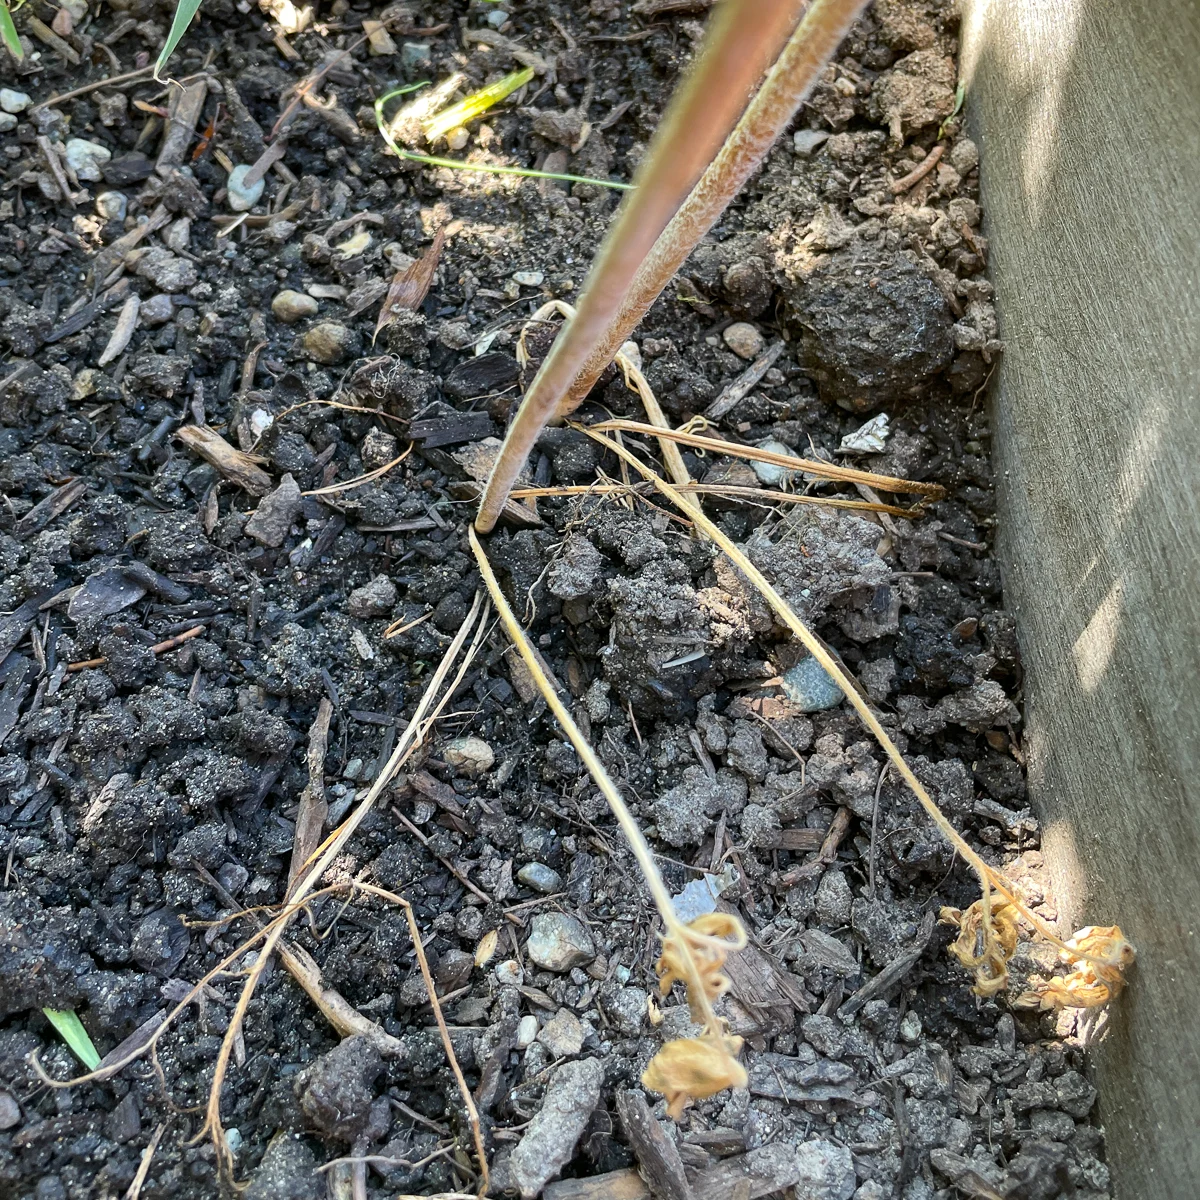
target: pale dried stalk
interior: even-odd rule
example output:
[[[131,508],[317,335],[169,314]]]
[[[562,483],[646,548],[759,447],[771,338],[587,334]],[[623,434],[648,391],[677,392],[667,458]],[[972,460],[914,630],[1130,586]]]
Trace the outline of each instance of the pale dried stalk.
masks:
[[[362,891],[377,895],[403,908],[421,973],[447,1058],[466,1109],[481,1172],[477,1195],[482,1198],[489,1188],[489,1171],[478,1112],[454,1050],[424,949],[420,932],[410,903],[399,895],[368,884],[358,883],[357,887]]]
[[[140,298],[136,295],[130,295],[124,302],[112,334],[108,343],[97,361],[98,367],[104,367],[117,358],[127,347],[137,326],[140,308]]]
[[[541,428],[558,412],[563,398],[600,339],[606,335],[644,258],[727,137],[753,89],[795,25],[802,7],[800,0],[727,0],[715,11],[698,58],[673,97],[635,179],[635,183],[596,258],[585,285],[577,316],[560,334],[524,398],[487,485],[475,526],[483,533],[491,530]]]
[[[1104,959],[1082,953],[1064,942],[1052,928],[1020,899],[1013,884],[1002,874],[987,864],[960,835],[931,798],[853,682],[820,640],[796,614],[742,550],[702,512],[685,507],[686,501],[676,488],[611,439],[584,427],[584,431],[627,462],[662,493],[690,514],[703,534],[710,538],[760,593],[770,606],[822,667],[840,686],[849,701],[942,835],[979,876],[986,909],[992,887],[1001,895],[1047,940],[1074,959],[1083,958],[1107,965]]]
[[[684,948],[689,1000],[695,997],[695,1007],[703,1013],[705,1028],[718,1036],[724,1028],[713,1010],[690,949],[691,932],[681,923],[675,912],[671,897],[660,875],[651,850],[637,822],[629,811],[609,773],[561,700],[540,659],[508,603],[475,531],[472,527],[468,532],[470,544],[492,601],[510,639],[520,655],[548,706],[608,803],[631,849],[669,936],[675,936]]]
[[[922,495],[932,499],[944,498],[945,490],[939,485],[912,481],[839,466],[819,460],[806,459],[696,434],[688,427],[678,429],[662,428],[624,419],[614,419],[587,426],[585,431],[598,433],[629,432],[677,442],[713,453],[767,463],[811,474],[834,481],[863,484],[894,493]],[[702,427],[698,418],[693,424]]]
[[[587,363],[572,384],[557,413],[562,417],[575,409],[699,241],[709,231],[786,128],[866,4],[866,0],[814,0],[759,91],[723,147],[646,258],[624,299],[620,312],[593,349]]]

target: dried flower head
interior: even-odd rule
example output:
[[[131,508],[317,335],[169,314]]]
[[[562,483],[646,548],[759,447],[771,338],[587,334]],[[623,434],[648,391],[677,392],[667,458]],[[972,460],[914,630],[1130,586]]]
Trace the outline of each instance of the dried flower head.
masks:
[[[1065,1007],[1097,1008],[1107,1004],[1119,994],[1126,982],[1124,972],[1136,960],[1136,950],[1117,926],[1107,927],[1084,927],[1066,944],[1069,950],[1059,952],[1063,962],[1074,963],[1073,970],[1063,977],[1054,978],[1020,996],[1016,1002],[1019,1007],[1060,1010]],[[1068,951],[1076,951],[1090,957],[1077,959]]]
[[[709,1097],[727,1088],[747,1086],[747,1073],[736,1058],[743,1042],[740,1037],[706,1034],[698,1038],[678,1039],[667,1042],[651,1060],[642,1077],[642,1084],[650,1090],[663,1093],[667,1100],[667,1111],[672,1118],[678,1120],[689,1102]]]
[[[990,909],[990,919],[986,921],[983,900],[975,901],[965,912],[948,907],[941,910],[940,921],[960,929],[959,936],[948,950],[976,980],[972,989],[978,996],[987,997],[995,995],[1004,989],[1008,980],[1007,964],[1016,950],[1017,940],[1016,909],[1005,900],[993,900]]]
[[[656,965],[662,995],[667,995],[676,981],[683,982],[688,991],[689,1005],[694,1021],[708,1025],[711,1006],[729,987],[729,979],[721,972],[728,953],[743,948],[746,943],[746,933],[737,917],[722,911],[700,915],[687,925],[679,927],[664,939],[661,956]],[[695,982],[689,969],[689,958],[703,990],[703,998],[695,995]]]

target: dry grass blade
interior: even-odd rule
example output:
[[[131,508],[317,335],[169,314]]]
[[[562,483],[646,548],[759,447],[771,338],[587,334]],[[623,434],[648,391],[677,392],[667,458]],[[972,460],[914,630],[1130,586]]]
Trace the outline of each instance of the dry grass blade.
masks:
[[[660,441],[667,439],[713,453],[767,463],[797,471],[801,471],[834,481],[862,484],[893,493],[920,495],[932,499],[944,498],[945,490],[940,485],[906,480],[838,466],[824,461],[799,458],[694,433],[687,429],[673,430],[622,419],[594,423],[586,429],[598,433],[625,432],[657,437]]]
[[[560,411],[560,404],[600,340],[607,335],[644,258],[726,138],[746,104],[749,95],[795,25],[803,6],[796,0],[727,0],[715,10],[696,61],[671,101],[635,179],[635,188],[628,196],[596,258],[585,285],[577,316],[560,334],[524,398],[487,485],[476,524],[481,533],[491,530],[541,428]]]
[[[303,492],[307,496],[316,496],[333,495],[360,487],[383,476],[393,469],[403,461],[413,449],[414,443],[410,442],[408,446],[400,455],[379,467],[346,481]]]
[[[866,4],[866,0],[813,0],[753,101],[704,174],[643,261],[617,315],[573,383],[558,414],[570,413],[581,402],[620,346],[648,310],[698,242],[708,232],[786,128],[842,40]]]
[[[980,922],[1003,951],[1004,939],[994,933],[991,894],[992,888],[1039,933],[1073,961],[1083,959],[1100,966],[1112,967],[1114,955],[1094,954],[1081,945],[1070,945],[1022,901],[1010,880],[989,865],[964,840],[934,802],[849,676],[825,647],[824,643],[807,627],[742,550],[704,514],[686,506],[686,499],[678,490],[615,441],[585,427],[586,432],[624,460],[693,518],[699,530],[716,544],[755,588],[824,670],[840,685],[848,700],[944,838],[979,876],[982,892]],[[996,947],[989,944],[986,960],[987,976],[979,981],[989,987],[997,968]],[[1133,948],[1121,937],[1121,945],[1129,950],[1118,957],[1132,961]]]
[[[390,285],[378,318],[372,337],[373,346],[379,333],[391,323],[401,311],[414,311],[421,305],[429,291],[444,245],[447,227],[443,225],[437,232],[431,245],[421,257],[407,267],[397,272]]]
[[[207,426],[190,425],[180,428],[174,435],[175,439],[196,453],[213,467],[224,477],[254,495],[264,496],[273,489],[271,476],[258,465],[259,461],[233,446],[214,430]]]
[[[742,1039],[729,1036],[723,1021],[715,1015],[712,1004],[728,984],[720,970],[728,953],[745,947],[746,935],[738,919],[727,914],[709,914],[685,926],[679,919],[648,844],[607,770],[562,701],[541,660],[509,606],[474,528],[468,530],[470,544],[487,588],[506,631],[547,704],[608,803],[630,847],[664,924],[663,951],[657,967],[664,996],[676,980],[684,982],[693,1019],[704,1026],[703,1037],[679,1039],[666,1043],[648,1066],[642,1083],[667,1095],[671,1114],[678,1117],[687,1102],[711,1095],[727,1087],[745,1086],[747,1076],[736,1057]],[[712,925],[711,917],[719,918],[719,925]]]
[[[839,508],[854,511],[875,512],[912,519],[920,519],[925,513],[919,508],[908,509],[887,504],[786,492],[769,489],[737,485],[690,483],[677,485],[679,492],[689,495],[709,495],[761,503],[772,507],[781,504],[804,504]],[[509,496],[512,500],[567,497],[591,495],[600,496],[607,495],[644,494],[648,484],[598,484],[562,485],[513,489]]]
[[[397,904],[403,908],[422,976],[448,1060],[467,1111],[480,1169],[480,1180],[476,1195],[483,1197],[489,1188],[489,1171],[478,1112],[453,1048],[422,942],[422,938],[410,903],[401,896],[367,884],[359,883],[359,889]]]

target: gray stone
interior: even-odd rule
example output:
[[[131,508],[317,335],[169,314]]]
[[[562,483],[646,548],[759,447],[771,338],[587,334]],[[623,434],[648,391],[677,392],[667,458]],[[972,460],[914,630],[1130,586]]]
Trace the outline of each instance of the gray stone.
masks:
[[[716,814],[723,810],[732,815],[741,811],[746,801],[747,785],[743,775],[726,768],[719,769],[715,779],[711,779],[700,766],[684,768],[682,784],[666,792],[654,801],[654,813],[660,838],[674,846],[698,845],[706,835]]]
[[[0,112],[0,133],[5,133],[10,132],[15,129],[18,123],[16,116],[12,114],[4,112]]]
[[[345,1039],[314,1062],[297,1082],[301,1108],[312,1123],[324,1134],[350,1141],[362,1131],[367,1123],[375,1093],[373,1085],[384,1067],[376,1047],[366,1037],[354,1036]]]
[[[536,891],[546,894],[552,894],[562,889],[562,879],[559,873],[541,863],[528,863],[518,871],[517,877],[520,882]]]
[[[518,271],[513,273],[512,278],[515,282],[522,286],[533,287],[540,287],[544,280],[544,272],[534,270],[532,271]]]
[[[757,327],[747,322],[734,322],[723,331],[723,339],[727,347],[743,360],[752,361],[761,355],[765,346],[765,338]]]
[[[517,1037],[517,1048],[523,1050],[534,1042],[538,1033],[538,1024],[536,1016],[530,1015],[523,1016],[518,1024]]]
[[[389,614],[397,601],[398,589],[391,579],[383,575],[378,575],[369,582],[353,590],[348,597],[346,605],[348,613],[352,616],[361,619],[371,619]]]
[[[648,1014],[648,993],[644,990],[636,987],[628,986],[618,990],[610,997],[602,1001],[604,1011],[620,1034],[627,1037],[634,1037],[640,1034]]]
[[[306,294],[289,289],[285,289],[277,294],[272,301],[271,308],[276,318],[286,324],[292,324],[302,319],[316,315],[319,310],[319,305],[316,299]]]
[[[174,306],[171,296],[166,293],[157,293],[142,303],[139,310],[140,319],[142,324],[148,327],[156,327],[164,324],[174,317]]]
[[[793,135],[793,146],[796,152],[805,157],[809,156],[830,137],[829,131],[809,128],[795,131]]]
[[[251,168],[251,164],[238,164],[233,168],[228,177],[226,186],[229,206],[232,211],[241,212],[250,210],[262,196],[265,186],[265,180],[261,178],[252,185],[246,185],[245,178]]]
[[[853,898],[849,884],[841,871],[829,870],[823,876],[818,886],[815,898],[815,914],[822,925],[835,927],[847,924],[851,916]]]
[[[600,1100],[604,1072],[602,1064],[596,1058],[565,1062],[559,1066],[547,1088],[542,1108],[530,1123],[523,1137],[506,1164],[507,1183],[520,1192],[524,1200],[530,1200],[541,1193],[546,1183],[557,1175],[573,1156],[575,1148]]]
[[[842,703],[845,697],[841,688],[815,658],[809,656],[783,674],[782,687],[787,698],[800,708],[802,712],[813,712],[831,709]]]
[[[302,508],[303,500],[299,486],[291,474],[285,474],[276,489],[263,498],[245,525],[245,533],[267,547],[279,547],[287,536],[292,523]]]
[[[19,1104],[9,1092],[4,1091],[0,1093],[0,1130],[7,1130],[18,1124],[21,1119],[21,1112]]]
[[[79,138],[71,138],[66,141],[66,161],[81,181],[97,182],[102,179],[101,167],[111,159],[112,153],[108,148],[98,143]]]
[[[800,1173],[794,1187],[795,1200],[850,1200],[856,1188],[856,1175],[850,1150],[844,1146],[818,1139],[803,1142],[796,1149]]]
[[[0,109],[9,114],[17,114],[24,111],[31,103],[31,97],[25,93],[6,88],[0,88]]]
[[[248,1188],[243,1194],[245,1200],[315,1200],[326,1193],[324,1178],[316,1173],[316,1161],[312,1151],[300,1136],[289,1133],[279,1133],[272,1139],[259,1165],[251,1175]]]
[[[164,247],[150,247],[138,261],[136,274],[147,279],[159,290],[166,293],[177,293],[186,291],[197,283],[198,277],[196,266],[189,260],[179,257]]]
[[[474,736],[464,736],[453,740],[446,746],[442,757],[447,764],[459,773],[471,777],[476,777],[491,769],[495,761],[495,754],[491,746],[483,740]]]
[[[401,45],[401,62],[403,67],[410,68],[429,66],[432,62],[431,55],[431,47],[429,43],[406,42]]]
[[[95,200],[95,209],[98,215],[107,220],[123,221],[127,213],[128,201],[123,192],[109,190],[99,193]]]
[[[820,1053],[831,1059],[840,1059],[845,1050],[846,1034],[844,1027],[827,1015],[811,1014],[802,1018],[801,1029],[805,1040]]]
[[[555,1059],[571,1057],[579,1054],[586,1038],[592,1031],[588,1025],[581,1021],[568,1008],[562,1008],[546,1024],[537,1035],[537,1040],[545,1046]]]
[[[597,953],[589,932],[578,919],[562,913],[550,913],[536,915],[532,920],[530,934],[525,948],[532,962],[547,970],[562,973],[591,961]]]
[[[797,478],[798,472],[789,470],[782,466],[770,463],[754,461],[750,464],[757,478],[767,486],[779,486],[786,480]],[[758,443],[758,448],[776,454],[795,457],[791,448],[771,437]]]

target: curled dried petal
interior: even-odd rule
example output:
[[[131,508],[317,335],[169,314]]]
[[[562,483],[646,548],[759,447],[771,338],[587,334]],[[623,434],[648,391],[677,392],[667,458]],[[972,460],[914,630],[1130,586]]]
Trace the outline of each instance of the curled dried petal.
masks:
[[[1105,1006],[1120,993],[1126,982],[1124,972],[1136,960],[1136,951],[1117,926],[1109,927],[1087,927],[1079,931],[1067,944],[1068,950],[1060,951],[1060,958],[1074,964],[1074,969],[1065,976],[1048,980],[1040,986],[1022,994],[1016,1002],[1018,1006],[1046,1011],[1070,1007],[1091,1009]],[[1075,959],[1069,951],[1077,951],[1093,957],[1088,959]]]
[[[736,916],[721,911],[702,915],[664,939],[661,955],[656,965],[662,994],[667,996],[675,982],[683,982],[688,989],[689,1006],[694,1020],[702,1024],[706,1023],[708,1014],[701,997],[694,996],[688,962],[692,961],[709,1007],[729,988],[731,982],[722,972],[727,953],[743,948],[746,942],[745,930]]]
[[[668,1114],[678,1121],[686,1105],[695,1100],[704,1099],[730,1087],[746,1087],[748,1080],[745,1070],[735,1057],[742,1045],[742,1039],[734,1036],[705,1035],[699,1038],[677,1039],[666,1043],[652,1059],[642,1077],[642,1083],[647,1089],[665,1094]]]
[[[1007,963],[1015,952],[1017,943],[1016,910],[1007,901],[994,900],[991,906],[989,922],[985,922],[983,900],[975,901],[965,912],[950,908],[942,908],[940,915],[941,922],[959,927],[959,936],[947,949],[975,979],[974,992],[983,997],[993,996],[1004,989],[1008,981]]]

